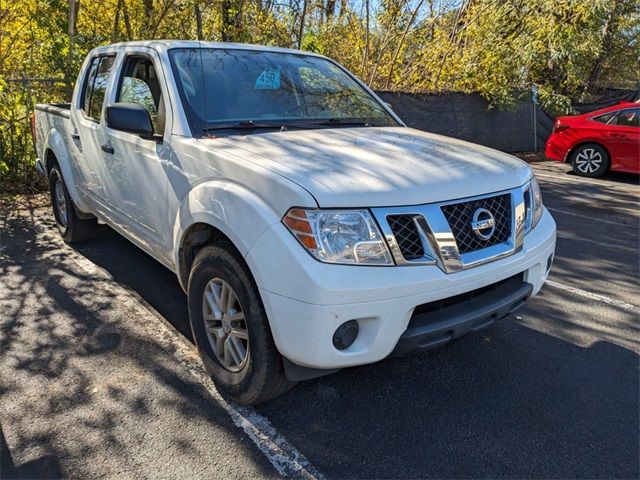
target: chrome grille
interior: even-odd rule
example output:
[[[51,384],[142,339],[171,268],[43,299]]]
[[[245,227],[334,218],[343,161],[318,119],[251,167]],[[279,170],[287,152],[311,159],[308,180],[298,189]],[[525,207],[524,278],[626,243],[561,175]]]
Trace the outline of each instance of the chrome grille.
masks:
[[[507,242],[510,238],[512,218],[510,193],[491,197],[484,198],[442,206],[441,209],[450,227],[456,241],[460,255]],[[493,214],[495,222],[495,230],[490,239],[484,240],[478,237],[471,227],[474,212],[480,208],[484,208]]]
[[[396,240],[401,253],[407,261],[419,259],[425,256],[424,248],[421,241],[416,224],[414,220],[415,215],[389,215],[387,220]]]

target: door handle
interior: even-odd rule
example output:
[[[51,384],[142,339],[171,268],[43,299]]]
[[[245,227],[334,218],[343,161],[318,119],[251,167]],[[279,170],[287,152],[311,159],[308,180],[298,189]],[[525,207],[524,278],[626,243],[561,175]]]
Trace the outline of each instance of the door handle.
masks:
[[[114,154],[115,151],[114,148],[106,145],[101,145],[101,148],[103,152],[110,154]]]
[[[625,135],[621,133],[609,133],[609,136],[615,138],[626,138],[626,135]]]

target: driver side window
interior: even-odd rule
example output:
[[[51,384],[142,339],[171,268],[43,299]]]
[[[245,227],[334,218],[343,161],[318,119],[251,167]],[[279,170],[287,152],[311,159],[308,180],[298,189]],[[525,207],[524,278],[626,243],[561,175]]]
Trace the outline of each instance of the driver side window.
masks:
[[[148,57],[142,56],[130,56],[125,60],[125,64],[116,101],[120,103],[133,103],[141,106],[149,112],[155,133],[161,135],[164,133],[165,120],[165,106],[161,89],[156,70],[152,62]]]

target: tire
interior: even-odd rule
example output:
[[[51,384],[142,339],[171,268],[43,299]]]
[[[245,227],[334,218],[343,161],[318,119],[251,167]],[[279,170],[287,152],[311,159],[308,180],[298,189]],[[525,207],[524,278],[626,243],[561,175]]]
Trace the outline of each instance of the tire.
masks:
[[[283,394],[296,384],[286,379],[282,358],[275,345],[257,287],[249,270],[241,256],[229,242],[205,246],[196,254],[190,274],[188,285],[189,315],[193,336],[206,369],[222,395],[240,404],[257,404]],[[228,304],[221,299],[231,300]]]
[[[609,155],[603,147],[594,143],[589,143],[580,146],[573,151],[571,155],[571,162],[573,170],[577,175],[591,178],[600,177],[608,171],[609,167]]]
[[[80,218],[66,187],[65,183],[58,165],[54,165],[49,176],[49,184],[53,211],[58,229],[64,241],[68,243],[73,243],[80,242],[92,239],[96,236],[97,228],[97,219],[93,218],[89,219],[84,219]]]

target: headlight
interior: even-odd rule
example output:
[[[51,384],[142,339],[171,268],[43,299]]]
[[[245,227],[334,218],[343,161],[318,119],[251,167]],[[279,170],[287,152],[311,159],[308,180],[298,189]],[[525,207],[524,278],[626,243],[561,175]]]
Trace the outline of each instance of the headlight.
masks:
[[[527,220],[526,225],[526,230],[527,232],[533,229],[539,221],[542,215],[543,209],[542,194],[537,180],[534,175],[525,192],[525,202],[527,210],[526,215]]]
[[[375,222],[367,210],[326,210],[291,208],[283,218],[283,222],[309,253],[318,260],[327,263],[371,265],[393,265],[392,258],[385,242]]]

